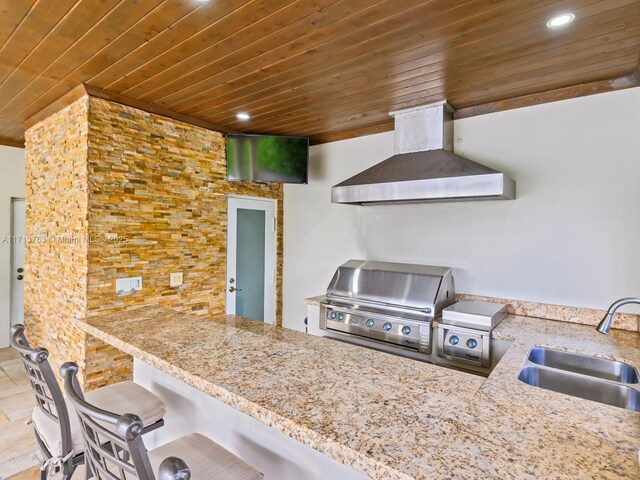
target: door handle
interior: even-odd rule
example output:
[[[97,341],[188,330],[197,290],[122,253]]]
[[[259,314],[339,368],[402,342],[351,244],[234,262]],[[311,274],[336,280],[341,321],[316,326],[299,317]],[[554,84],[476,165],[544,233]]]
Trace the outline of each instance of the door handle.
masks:
[[[17,280],[23,280],[24,276],[22,275],[17,275]]]
[[[233,293],[234,292],[238,291],[242,291],[242,289],[237,288],[233,286],[230,286],[229,288],[229,292]]]

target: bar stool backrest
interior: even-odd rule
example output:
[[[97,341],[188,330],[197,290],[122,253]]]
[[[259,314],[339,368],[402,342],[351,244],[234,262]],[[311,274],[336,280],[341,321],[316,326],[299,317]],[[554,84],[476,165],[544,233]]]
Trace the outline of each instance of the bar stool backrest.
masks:
[[[131,414],[117,415],[111,412],[97,408],[85,401],[77,379],[78,365],[72,362],[67,362],[61,367],[60,372],[63,379],[65,393],[77,412],[80,421],[82,434],[85,442],[85,462],[90,469],[94,480],[156,480],[141,436],[144,425],[138,416]]]
[[[29,378],[31,386],[36,398],[37,405],[44,414],[59,424],[62,443],[62,458],[71,452],[72,444],[69,415],[61,389],[48,360],[49,352],[43,348],[31,348],[24,334],[25,326],[18,324],[11,327],[10,341],[11,345],[19,354]],[[52,454],[47,448],[43,441],[36,435],[41,449],[51,458]]]

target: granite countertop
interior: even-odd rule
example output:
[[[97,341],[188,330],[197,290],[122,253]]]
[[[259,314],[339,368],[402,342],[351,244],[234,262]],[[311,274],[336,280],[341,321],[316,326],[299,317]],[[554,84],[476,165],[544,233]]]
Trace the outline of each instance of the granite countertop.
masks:
[[[614,478],[640,478],[637,453],[640,448],[640,414],[532,387],[518,381],[517,375],[531,346],[540,345],[621,360],[640,366],[640,334],[613,330],[609,336],[600,335],[588,326],[510,315],[493,331],[496,336],[514,342],[488,379],[233,316],[205,318],[159,308],[146,308],[78,322],[80,327],[88,333],[218,399],[244,413],[375,479],[465,479]]]

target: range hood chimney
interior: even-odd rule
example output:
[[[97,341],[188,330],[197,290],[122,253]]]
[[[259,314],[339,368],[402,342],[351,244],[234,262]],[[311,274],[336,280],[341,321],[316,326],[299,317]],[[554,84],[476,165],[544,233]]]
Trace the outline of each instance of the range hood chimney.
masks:
[[[395,155],[333,187],[331,194],[333,203],[368,205],[395,203],[415,203],[515,199],[515,182],[506,175],[453,153],[453,109],[445,102],[438,103],[389,113],[395,118]]]

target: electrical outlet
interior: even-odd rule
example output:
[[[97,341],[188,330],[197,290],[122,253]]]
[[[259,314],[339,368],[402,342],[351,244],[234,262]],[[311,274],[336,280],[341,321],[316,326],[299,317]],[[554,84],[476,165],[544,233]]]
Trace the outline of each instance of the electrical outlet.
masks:
[[[116,293],[120,294],[138,291],[142,289],[142,277],[131,277],[129,278],[116,279]]]
[[[170,273],[170,287],[178,287],[183,285],[183,273],[181,272],[176,272],[174,273]]]

